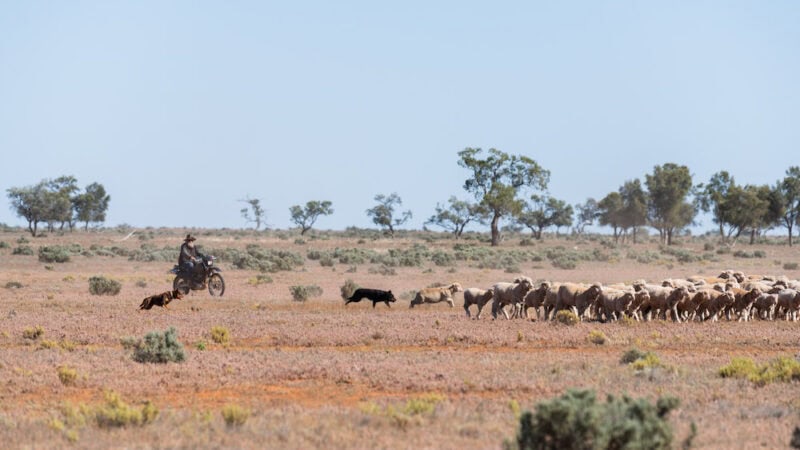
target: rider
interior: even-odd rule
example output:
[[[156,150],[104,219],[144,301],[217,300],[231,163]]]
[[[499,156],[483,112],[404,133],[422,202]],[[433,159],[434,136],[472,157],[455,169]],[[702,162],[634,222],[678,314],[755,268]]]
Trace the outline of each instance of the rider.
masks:
[[[203,276],[202,272],[203,270],[202,264],[200,263],[202,255],[196,249],[194,242],[196,238],[190,234],[187,234],[183,244],[181,245],[178,265],[186,272],[191,274],[195,281],[202,282]]]

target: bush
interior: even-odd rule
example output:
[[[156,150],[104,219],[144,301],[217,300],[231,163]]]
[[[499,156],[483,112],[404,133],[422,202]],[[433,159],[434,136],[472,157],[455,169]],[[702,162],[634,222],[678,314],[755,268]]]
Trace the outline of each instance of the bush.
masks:
[[[577,259],[569,255],[560,255],[559,257],[553,258],[551,262],[554,267],[565,270],[572,270],[577,268],[578,264]]]
[[[16,247],[12,250],[12,254],[15,255],[19,255],[30,256],[34,255],[34,251],[32,247],[25,245],[21,245],[17,247]]]
[[[150,401],[146,401],[142,408],[138,409],[129,405],[123,401],[117,393],[113,391],[107,391],[105,394],[105,405],[98,407],[94,414],[98,426],[102,428],[123,427],[135,425],[140,426],[153,422],[158,415],[158,410]]]
[[[333,258],[329,256],[323,256],[319,261],[320,265],[323,267],[333,267],[335,263],[335,262]]]
[[[43,336],[45,332],[44,328],[38,325],[35,327],[28,327],[23,330],[23,338],[30,340],[35,340]]]
[[[787,263],[789,262],[783,264],[783,269],[786,270],[797,270],[798,268],[798,263],[796,262]]]
[[[10,281],[5,284],[5,288],[8,289],[18,289],[23,287],[22,283],[21,283],[17,281]]]
[[[296,285],[294,286],[290,286],[289,289],[292,295],[294,301],[305,301],[312,297],[316,297],[321,296],[323,292],[322,288],[316,285]]]
[[[70,252],[67,248],[60,246],[41,246],[38,251],[38,261],[46,263],[65,263],[70,261]]]
[[[211,328],[211,337],[212,341],[218,344],[225,345],[229,343],[230,339],[230,333],[228,329],[224,327],[220,326],[215,326]]]
[[[762,365],[758,365],[748,358],[733,358],[730,364],[722,367],[718,372],[721,377],[726,378],[744,378],[756,384],[761,386],[775,382],[790,382],[800,380],[800,361],[793,358],[782,356]]]
[[[579,321],[578,317],[573,311],[569,310],[561,310],[556,313],[555,320],[558,323],[570,326],[576,325]]]
[[[359,287],[352,279],[346,279],[345,284],[340,287],[341,296],[345,300],[349,299],[353,294]]]
[[[587,340],[592,343],[597,345],[601,345],[605,344],[608,340],[607,336],[602,332],[597,330],[593,330],[587,335]]]
[[[94,276],[89,279],[89,292],[93,295],[109,295],[113,296],[119,294],[122,286],[118,281],[101,276]]]
[[[588,390],[570,390],[561,397],[539,403],[534,414],[526,410],[519,419],[519,427],[515,441],[506,441],[504,447],[508,449],[602,449],[621,448],[666,449],[671,448],[673,437],[672,430],[666,418],[667,414],[679,405],[675,397],[659,398],[654,406],[645,399],[633,399],[624,394],[620,399],[609,394],[605,403],[597,403],[594,391]]]
[[[57,371],[58,377],[62,384],[66,386],[73,385],[77,378],[77,373],[76,369],[65,366],[58,366]]]
[[[248,284],[252,285],[253,286],[258,286],[262,284],[272,283],[273,281],[272,277],[266,274],[260,274],[256,276],[249,279],[248,280]]]
[[[154,331],[147,334],[143,340],[136,343],[133,354],[133,359],[138,362],[145,363],[156,363],[181,362],[185,360],[185,353],[182,345],[177,339],[177,331],[174,327],[170,327],[169,329],[163,332],[158,332]]]
[[[5,249],[10,248],[10,244],[4,241],[0,241],[0,249]]]
[[[647,352],[642,351],[636,348],[632,348],[624,353],[623,354],[620,360],[620,364],[630,364],[640,359],[644,358],[647,354]]]
[[[397,273],[395,269],[384,264],[378,267],[371,267],[368,269],[368,273],[373,274],[378,274],[386,276],[390,276],[397,275]]]
[[[249,417],[250,413],[248,410],[234,404],[229,404],[224,406],[221,413],[225,422],[227,426],[232,427],[237,427],[243,425]]]

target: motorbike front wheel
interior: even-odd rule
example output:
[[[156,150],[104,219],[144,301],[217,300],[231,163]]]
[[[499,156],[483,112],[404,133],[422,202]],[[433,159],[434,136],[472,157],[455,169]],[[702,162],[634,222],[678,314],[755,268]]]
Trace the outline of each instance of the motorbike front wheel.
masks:
[[[222,277],[219,273],[214,273],[209,277],[208,282],[208,290],[211,296],[223,296],[225,289],[225,283]]]
[[[173,289],[179,291],[182,295],[186,295],[190,292],[191,284],[190,280],[186,279],[179,275],[180,276],[176,276],[173,282]]]

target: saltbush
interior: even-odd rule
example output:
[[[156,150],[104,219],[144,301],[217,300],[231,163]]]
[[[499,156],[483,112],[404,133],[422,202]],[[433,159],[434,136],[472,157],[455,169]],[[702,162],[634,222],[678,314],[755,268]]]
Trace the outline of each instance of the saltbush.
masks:
[[[800,381],[800,361],[786,356],[782,356],[761,365],[757,364],[748,358],[733,358],[729,364],[720,368],[718,374],[724,378],[743,378],[761,386],[775,382],[783,382]]]
[[[533,413],[527,411],[522,414],[519,420],[519,427],[515,440],[504,442],[504,448],[517,450],[538,449],[544,450],[551,449],[668,449],[672,447],[673,435],[671,427],[665,416],[680,404],[675,397],[658,398],[655,406],[645,399],[633,399],[625,395],[618,397],[609,394],[605,403],[597,403],[594,391],[588,390],[570,390],[560,397],[539,403]]]
[[[51,263],[65,263],[70,261],[70,255],[71,253],[68,248],[60,246],[41,246],[38,251],[38,259],[40,262]]]
[[[58,377],[62,384],[66,386],[73,385],[77,379],[77,370],[73,368],[66,366],[58,366],[57,371]]]
[[[23,284],[17,281],[10,281],[5,284],[5,288],[8,289],[19,289],[23,287]]]
[[[341,295],[344,300],[348,300],[359,287],[352,279],[347,279],[344,284],[340,288]]]
[[[316,285],[296,285],[288,287],[291,293],[294,301],[305,301],[312,297],[316,297],[321,296],[323,292],[322,288]]]
[[[136,408],[129,405],[122,400],[118,393],[108,390],[105,394],[105,404],[99,407],[94,411],[94,415],[97,425],[101,428],[114,428],[130,426],[141,426],[153,422],[158,415],[159,411],[150,401],[146,401],[144,405],[140,408]]]
[[[122,286],[120,282],[103,276],[94,276],[88,279],[89,285],[89,292],[93,295],[109,295],[114,296],[119,294]]]
[[[213,326],[211,329],[211,337],[212,341],[218,344],[225,345],[229,343],[230,339],[230,333],[228,329],[224,327],[220,326]]]
[[[238,427],[242,425],[246,422],[249,417],[250,413],[248,410],[241,407],[235,404],[228,404],[223,407],[221,413],[225,422],[227,426],[232,427]]]
[[[783,269],[788,271],[789,270],[797,270],[798,268],[798,263],[796,262],[788,262],[783,264]]]
[[[38,325],[34,327],[28,327],[24,329],[22,335],[24,339],[35,340],[43,336],[45,332],[44,328]]]
[[[561,324],[570,326],[575,325],[579,322],[579,318],[573,311],[569,310],[561,310],[556,313],[555,317],[555,321]]]
[[[177,331],[174,327],[170,327],[169,329],[163,332],[154,331],[147,334],[142,341],[137,342],[134,348],[133,359],[138,362],[145,363],[156,363],[181,362],[185,360],[185,353],[182,345],[177,339]]]
[[[32,247],[30,246],[25,245],[21,245],[17,247],[16,247],[12,250],[12,254],[15,255],[19,255],[30,256],[34,255],[34,251]]]

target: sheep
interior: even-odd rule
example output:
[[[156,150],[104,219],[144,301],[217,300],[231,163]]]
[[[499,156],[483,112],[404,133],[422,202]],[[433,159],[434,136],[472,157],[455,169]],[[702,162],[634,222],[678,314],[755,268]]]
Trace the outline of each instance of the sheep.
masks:
[[[410,308],[423,303],[438,303],[444,301],[448,303],[450,307],[454,307],[453,295],[454,293],[464,291],[459,283],[453,283],[446,287],[440,287],[424,288],[420,290],[410,304]]]
[[[480,319],[483,307],[493,298],[494,291],[491,289],[486,290],[478,288],[469,288],[464,290],[463,296],[464,298],[464,309],[468,318],[471,317],[469,307],[474,304],[478,306],[478,312],[475,318]]]
[[[784,313],[784,319],[788,321],[791,315],[792,321],[797,321],[798,312],[800,312],[800,292],[793,289],[784,289],[778,293],[776,314]]]
[[[618,320],[620,316],[629,310],[630,305],[634,302],[635,298],[634,292],[630,291],[611,289],[604,288],[601,293],[597,302],[597,317],[603,320]]]
[[[564,309],[572,309],[579,318],[583,316],[586,310],[590,308],[597,300],[602,291],[602,287],[598,282],[589,286],[573,283],[564,283],[559,287],[558,296],[555,312]]]
[[[510,304],[515,306],[523,301],[528,292],[533,288],[533,284],[530,278],[526,277],[518,277],[513,283],[501,282],[493,285],[492,315],[495,320],[499,311],[502,311],[507,320],[511,318],[503,307]]]

